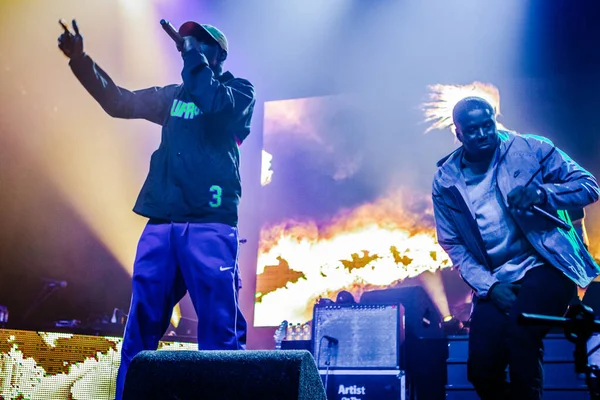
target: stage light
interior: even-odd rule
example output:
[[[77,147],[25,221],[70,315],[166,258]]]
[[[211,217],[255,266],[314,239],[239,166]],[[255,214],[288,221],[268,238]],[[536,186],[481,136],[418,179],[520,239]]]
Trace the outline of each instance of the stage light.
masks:
[[[3,328],[8,323],[9,311],[7,306],[1,305],[0,306],[0,328]]]
[[[481,97],[490,103],[494,109],[496,119],[501,115],[500,108],[500,96],[499,91],[495,85],[475,81],[470,84],[464,85],[451,84],[447,85],[439,84],[430,86],[430,101],[422,105],[425,116],[425,121],[432,124],[426,129],[425,133],[435,130],[450,129],[454,134],[454,127],[452,117],[452,111],[454,107],[461,99],[471,96]],[[498,129],[509,130],[499,122],[497,122]]]
[[[441,315],[449,315],[450,311],[447,297],[443,281],[441,275],[438,273],[434,273],[427,271],[420,275],[420,280],[425,290],[433,302],[437,307]]]

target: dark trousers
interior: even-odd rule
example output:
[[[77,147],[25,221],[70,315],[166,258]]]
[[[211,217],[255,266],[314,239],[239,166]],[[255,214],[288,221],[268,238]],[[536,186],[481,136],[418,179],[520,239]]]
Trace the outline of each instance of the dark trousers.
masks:
[[[550,329],[542,326],[527,326],[517,323],[517,316],[524,312],[528,313],[561,316],[565,313],[571,300],[576,297],[576,285],[557,269],[548,264],[529,270],[520,282],[521,288],[516,301],[508,314],[503,313],[491,300],[477,299],[471,318],[469,341],[468,378],[482,400],[509,399],[542,400],[543,372],[542,362],[543,352],[543,339]],[[506,366],[509,367],[510,384],[506,380]]]
[[[132,298],[121,350],[121,360],[116,383],[116,400],[122,399],[127,369],[132,359],[143,350],[156,350],[160,340],[168,327],[173,308],[188,290],[198,318],[198,347],[203,350],[245,350],[246,322],[238,306],[237,256],[239,247],[237,228],[217,223],[154,223],[150,221],[145,228],[138,245],[132,280]]]

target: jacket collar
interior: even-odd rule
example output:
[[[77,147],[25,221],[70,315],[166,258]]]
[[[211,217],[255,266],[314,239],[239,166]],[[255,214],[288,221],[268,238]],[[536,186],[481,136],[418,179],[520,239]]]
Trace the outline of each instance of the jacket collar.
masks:
[[[463,145],[461,146],[437,162],[439,182],[443,187],[449,187],[457,184],[457,183],[461,178],[461,161],[464,151]],[[499,139],[500,139],[499,147],[500,149],[499,160],[502,160],[508,150],[511,146],[517,134],[513,132],[501,130],[498,130]]]

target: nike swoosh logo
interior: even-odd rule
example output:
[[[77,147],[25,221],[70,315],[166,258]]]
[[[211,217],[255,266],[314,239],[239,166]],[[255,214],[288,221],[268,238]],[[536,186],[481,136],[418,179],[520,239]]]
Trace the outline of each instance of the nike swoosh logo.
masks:
[[[226,267],[226,268],[222,266],[220,267],[220,271],[224,271],[229,270],[234,268],[232,267]]]

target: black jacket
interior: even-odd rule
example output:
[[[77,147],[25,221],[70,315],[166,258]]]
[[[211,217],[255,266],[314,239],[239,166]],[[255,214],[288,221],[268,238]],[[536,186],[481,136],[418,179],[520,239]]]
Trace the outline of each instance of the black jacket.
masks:
[[[204,55],[195,51],[189,51],[183,55],[184,64],[182,72],[183,84],[130,91],[117,86],[108,75],[87,55],[70,61],[71,69],[82,84],[107,113],[115,118],[136,119],[145,119],[162,126],[162,138],[158,149],[152,154],[149,172],[134,207],[134,212],[149,218],[179,222],[217,222],[233,225],[237,224],[237,211],[241,193],[241,184],[239,170],[239,146],[250,132],[250,124],[255,102],[254,88],[247,80],[236,78],[228,71],[216,79]]]

